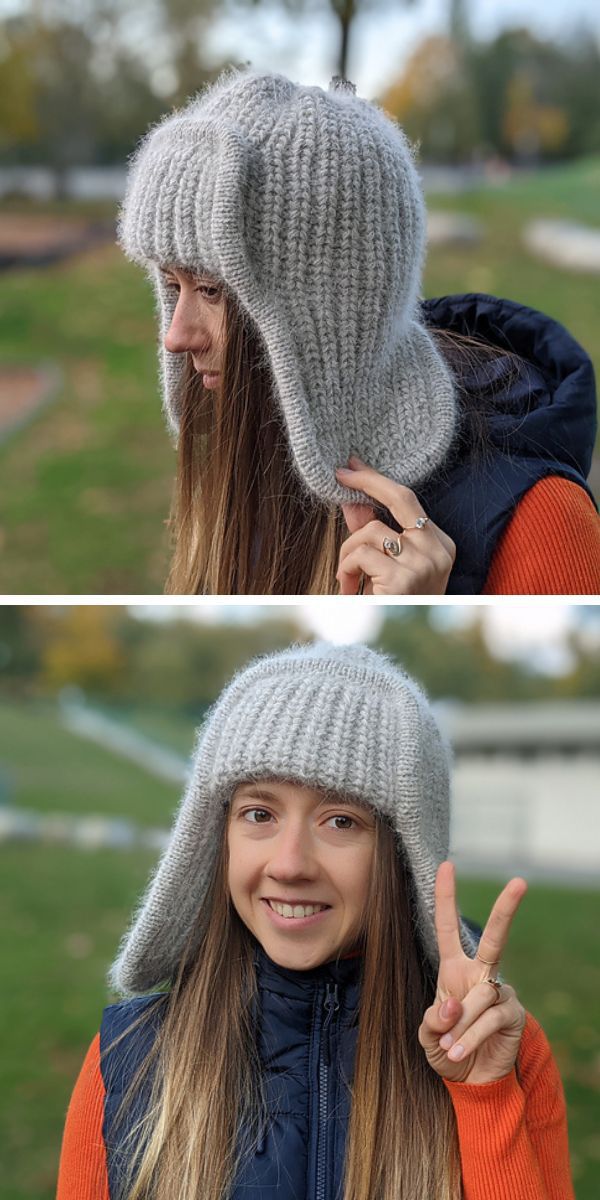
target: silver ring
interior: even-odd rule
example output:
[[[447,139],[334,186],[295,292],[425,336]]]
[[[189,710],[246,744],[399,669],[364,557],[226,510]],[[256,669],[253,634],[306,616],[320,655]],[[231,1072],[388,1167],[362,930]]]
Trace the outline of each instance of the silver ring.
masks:
[[[386,554],[393,557],[398,557],[402,551],[401,534],[397,539],[386,537],[383,540],[383,549]]]

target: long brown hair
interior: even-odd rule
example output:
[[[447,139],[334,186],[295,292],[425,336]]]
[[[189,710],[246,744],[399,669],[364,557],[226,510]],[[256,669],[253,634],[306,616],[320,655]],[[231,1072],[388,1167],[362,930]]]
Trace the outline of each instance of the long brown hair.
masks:
[[[295,466],[283,418],[275,398],[271,369],[260,332],[229,290],[224,288],[223,370],[218,390],[206,389],[188,353],[179,391],[180,428],[176,474],[169,523],[173,554],[164,592],[175,594],[276,594],[291,595],[336,594],[340,547],[349,534],[341,508],[318,500],[307,488]],[[456,379],[462,430],[476,453],[485,453],[489,400],[474,407],[462,385],[462,377],[476,362],[482,365],[502,355],[518,363],[518,356],[478,339],[444,329],[429,328]],[[378,516],[389,523],[388,511],[375,506]]]
[[[157,997],[157,1004],[165,1003],[165,1015],[150,1049],[124,1095],[117,1119],[125,1121],[138,1088],[152,1084],[146,1111],[126,1136],[125,1170],[117,1200],[227,1200],[243,1160],[254,1153],[267,1116],[253,1012],[257,989],[254,955],[256,941],[233,907],[227,886],[228,840],[225,830],[203,911],[203,924],[191,934],[199,948],[192,953],[188,944],[168,993]],[[414,884],[399,839],[388,819],[377,813],[373,869],[364,922],[358,941],[363,951],[354,1078],[347,1082],[351,1095],[351,1112],[347,1135],[343,1200],[460,1200],[462,1193],[457,1129],[450,1096],[440,1077],[429,1066],[416,1036],[425,1011],[433,1002],[437,983],[417,933]],[[152,1018],[155,1006],[133,1024]]]

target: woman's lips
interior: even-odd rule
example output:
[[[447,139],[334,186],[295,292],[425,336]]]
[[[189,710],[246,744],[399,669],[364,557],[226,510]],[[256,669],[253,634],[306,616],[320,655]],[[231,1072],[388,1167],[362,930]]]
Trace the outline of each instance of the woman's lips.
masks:
[[[206,373],[202,372],[203,383],[205,387],[214,387],[218,384],[220,376],[220,372],[212,373]]]
[[[261,899],[260,903],[266,908],[267,914],[277,928],[296,928],[303,929],[318,922],[327,916],[331,908],[326,908],[315,914],[301,918],[288,918],[280,916],[270,905],[267,900]]]

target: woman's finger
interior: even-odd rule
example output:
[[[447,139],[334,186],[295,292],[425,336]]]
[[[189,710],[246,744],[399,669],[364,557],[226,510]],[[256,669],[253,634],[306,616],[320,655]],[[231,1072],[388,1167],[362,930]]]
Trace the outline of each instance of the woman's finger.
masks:
[[[481,1047],[492,1034],[502,1031],[508,1034],[514,1033],[515,1037],[520,1037],[525,1021],[525,1011],[516,999],[511,998],[504,1002],[489,1006],[461,1035],[460,1040],[453,1043],[446,1052],[450,1061],[457,1062],[471,1055]]]
[[[456,903],[455,872],[454,865],[449,859],[440,864],[436,873],[435,888],[435,907],[434,918],[440,958],[440,974],[444,965],[449,959],[466,957],[462,948],[458,912]]]
[[[422,591],[418,573],[404,562],[400,563],[396,560],[367,544],[361,543],[345,558],[339,568],[336,576],[340,584],[340,594],[356,594],[359,584],[361,574],[369,575],[374,591],[385,594],[418,594]]]
[[[424,526],[415,528],[415,522],[426,516],[415,493],[403,485],[398,484],[363,464],[359,469],[338,468],[336,474],[340,474],[340,481],[359,490],[363,490],[381,505],[388,510],[397,523],[405,529],[404,537],[414,540],[416,546],[421,542],[432,544],[432,540],[438,540],[448,555],[452,566],[456,557],[456,546],[452,539],[429,519]],[[345,516],[352,533],[365,523],[361,514],[356,523]],[[368,512],[369,505],[356,505],[357,509]],[[346,516],[346,509],[351,506],[342,506]],[[358,462],[355,457],[349,461]]]
[[[448,1051],[453,1044],[464,1043],[464,1034],[488,1008],[494,1007],[516,998],[516,992],[509,984],[500,985],[499,1000],[496,999],[497,991],[490,983],[481,982],[473,987],[463,999],[461,1005],[461,1010],[455,1023],[445,1029],[438,1042],[441,1049]]]
[[[462,1014],[463,1003],[455,997],[447,997],[442,1004],[437,1001],[425,1011],[424,1017],[418,1032],[418,1039],[421,1045],[426,1049],[432,1050],[435,1046],[439,1046],[440,1038],[450,1029],[455,1027]]]
[[[498,963],[501,959],[508,940],[509,930],[515,914],[528,888],[527,882],[518,876],[509,881],[495,902],[480,939],[477,955],[487,963]]]
[[[341,506],[348,530],[351,534],[365,526],[375,515],[375,509],[370,505],[353,503],[341,504]]]
[[[360,467],[350,469],[342,467],[336,469],[336,475],[340,476],[340,482],[353,489],[364,492],[366,496],[385,506],[392,514],[399,524],[405,527],[414,526],[416,520],[420,517],[426,516],[416,495],[410,488],[395,482],[363,463]],[[350,461],[359,462],[355,456]]]
[[[367,571],[374,585],[377,579],[360,563],[366,561],[356,557],[356,552],[363,547],[369,547],[381,556],[380,560],[371,559],[378,580],[391,594],[404,593],[408,586],[411,594],[438,593],[444,590],[452,564],[449,554],[435,534],[427,544],[418,545],[401,537],[401,557],[388,554],[384,549],[385,539],[399,539],[399,535],[379,520],[372,520],[345,540],[340,549],[337,577],[344,585],[347,580],[342,580],[342,573],[349,573],[351,566],[357,574],[358,570]],[[396,565],[406,569],[398,575]],[[394,570],[390,574],[390,562]]]
[[[413,567],[417,561],[415,556],[423,555],[425,560],[431,560],[439,571],[446,569],[450,561],[449,554],[440,536],[436,526],[433,526],[433,533],[423,540],[410,540],[408,533],[400,534],[378,519],[372,519],[352,533],[344,541],[340,550],[340,562],[362,543],[367,544],[384,553],[384,539],[401,540],[402,553],[406,553],[413,559]]]

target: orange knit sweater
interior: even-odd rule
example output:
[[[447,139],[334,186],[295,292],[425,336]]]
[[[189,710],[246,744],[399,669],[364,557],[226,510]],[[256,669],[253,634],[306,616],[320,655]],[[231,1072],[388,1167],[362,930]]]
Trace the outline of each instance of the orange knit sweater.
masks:
[[[600,517],[588,495],[579,485],[558,476],[548,476],[539,481],[525,493],[503,533],[495,550],[482,594],[600,594]]]
[[[489,1084],[470,1085],[445,1082],[452,1099],[457,1123],[465,1200],[570,1200],[574,1200],[570,1169],[565,1101],[561,1078],[545,1034],[538,1022],[528,1012],[519,1052],[520,1084],[513,1069],[506,1077]],[[110,1200],[103,1133],[104,1088],[99,1061],[99,1033],[91,1043],[73,1091],[67,1113],[59,1167],[57,1200]]]

